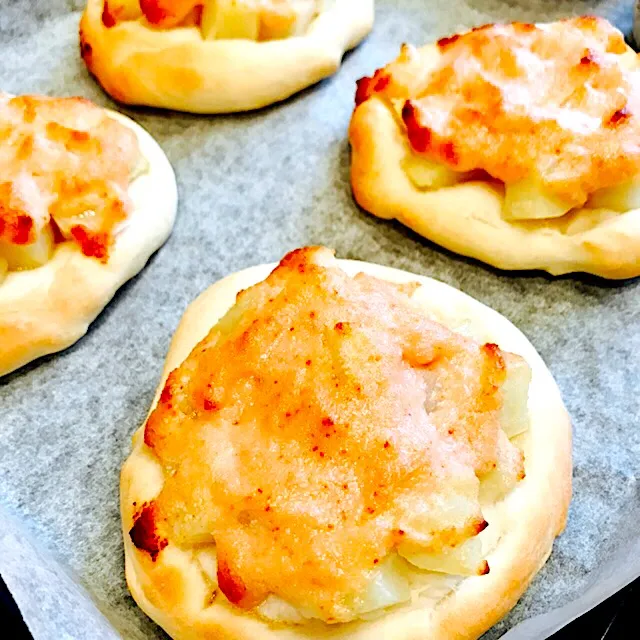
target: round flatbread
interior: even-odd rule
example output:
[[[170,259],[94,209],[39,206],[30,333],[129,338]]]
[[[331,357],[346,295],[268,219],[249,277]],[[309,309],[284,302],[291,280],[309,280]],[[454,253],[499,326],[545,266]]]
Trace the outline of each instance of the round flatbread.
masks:
[[[153,106],[197,113],[219,113],[245,111],[260,108],[282,100],[334,73],[339,68],[343,54],[358,44],[373,27],[374,0],[336,0],[317,16],[303,35],[258,42],[247,39],[222,39],[205,40],[197,26],[162,29],[153,28],[143,19],[123,21],[107,28],[103,21],[104,0],[89,0],[80,25],[81,53],[88,67],[108,93],[120,102]]]
[[[165,154],[153,138],[140,126],[121,114],[109,111],[110,116],[131,129],[136,135],[141,153],[147,164],[147,170],[131,182],[128,191],[133,204],[122,229],[118,231],[106,262],[84,255],[79,246],[72,242],[60,243],[49,261],[35,270],[9,272],[0,285],[0,376],[8,373],[39,357],[65,349],[85,334],[90,324],[111,299],[120,286],[139,272],[152,254],[164,243],[173,228],[177,205],[177,188],[173,170]]]
[[[350,126],[351,179],[354,196],[360,207],[383,219],[396,219],[428,239],[452,251],[507,270],[543,269],[554,275],[581,271],[616,280],[640,275],[640,182],[635,165],[637,159],[628,142],[636,137],[635,116],[629,117],[638,107],[637,74],[626,73],[640,67],[636,54],[625,44],[620,33],[600,18],[578,18],[542,26],[553,30],[560,60],[564,54],[570,61],[565,81],[540,89],[538,60],[527,67],[527,44],[535,25],[491,25],[417,49],[406,46],[398,59],[362,83]],[[445,76],[438,66],[443,59],[452,65],[464,63],[449,57],[457,46],[463,54],[465,38],[473,42],[503,34],[514,47],[523,46],[517,69],[500,73],[500,64],[485,86],[472,74],[473,66],[461,67],[459,92],[455,82],[440,82]],[[529,185],[511,190],[520,197],[520,217],[508,215],[509,185],[494,175],[523,176],[528,162],[551,168],[548,178],[570,193],[618,179],[625,182],[592,192],[565,206]],[[586,56],[576,33],[583,31],[587,45],[594,31],[615,42],[616,52],[608,51],[594,39],[593,60]],[[536,109],[557,126],[540,125],[534,136],[518,133],[516,118],[523,112],[537,128]],[[550,94],[549,104],[536,103],[530,113],[518,104],[523,90],[530,93],[525,104],[534,104],[537,96]],[[510,47],[495,45],[500,50],[486,49],[488,66],[492,56],[509,60]],[[622,94],[615,90],[617,78],[623,78],[626,106],[616,108],[615,102]],[[429,122],[414,127],[412,144],[407,125],[416,114]],[[474,98],[484,106],[463,103],[468,77]],[[490,91],[490,82],[503,92],[500,101]],[[505,156],[512,151],[514,159],[524,158],[521,168]],[[583,101],[583,95],[598,96],[599,104]],[[556,141],[561,166],[551,157]],[[575,99],[563,114],[562,100]],[[477,113],[482,113],[481,126],[473,129]],[[424,87],[429,81],[432,93],[424,99]],[[562,49],[564,31],[568,42],[566,54]],[[509,93],[513,77],[520,83]],[[413,180],[407,162],[414,164]],[[579,87],[597,87],[591,93]],[[434,180],[432,187],[419,183]],[[423,159],[434,162],[423,167]],[[495,112],[495,126],[490,122]]]
[[[212,557],[170,544],[153,558],[133,544],[130,534],[138,509],[158,495],[164,483],[164,471],[153,450],[145,444],[144,426],[133,437],[133,450],[121,472],[121,507],[128,587],[142,609],[176,639],[217,638],[263,640],[300,640],[314,638],[348,638],[352,640],[383,638],[398,640],[476,638],[504,616],[515,604],[551,552],[553,540],[564,528],[571,491],[571,426],[558,389],[547,367],[525,336],[500,314],[447,284],[399,270],[357,261],[341,260],[337,263],[349,276],[361,272],[395,283],[420,283],[412,297],[430,318],[482,341],[489,341],[523,357],[533,370],[528,399],[530,429],[519,437],[517,446],[525,452],[526,477],[501,501],[482,507],[490,524],[492,550],[487,557],[492,570],[487,575],[435,582],[412,594],[411,604],[398,605],[372,619],[340,624],[272,625],[252,613],[234,607],[203,578]],[[169,373],[181,364],[195,346],[235,302],[237,293],[263,280],[276,265],[261,265],[233,274],[211,286],[188,307],[172,341],[152,409],[157,405]]]

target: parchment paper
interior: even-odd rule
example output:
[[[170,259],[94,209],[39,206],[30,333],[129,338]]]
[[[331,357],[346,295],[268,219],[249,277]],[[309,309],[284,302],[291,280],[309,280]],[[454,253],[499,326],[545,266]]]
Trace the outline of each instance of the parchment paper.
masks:
[[[503,273],[443,251],[397,224],[374,219],[354,205],[349,188],[349,151],[345,133],[352,108],[355,80],[395,57],[401,42],[423,43],[465,26],[510,19],[540,20],[589,11],[605,15],[630,34],[633,2],[530,0],[379,0],[375,33],[346,60],[338,75],[278,106],[243,116],[201,117],[147,110],[123,109],[158,138],[176,169],[181,200],[175,232],[138,277],[124,287],[75,347],[32,364],[0,381],[0,570],[36,639],[85,638],[156,638],[165,636],[135,605],[125,587],[118,505],[118,472],[130,448],[130,436],[144,418],[155,389],[169,341],[188,302],[217,278],[250,265],[276,260],[291,248],[317,242],[337,248],[338,256],[373,261],[443,279],[503,313],[526,333],[554,372],[574,422],[575,491],[567,531],[556,543],[553,555],[515,610],[485,638],[543,638],[640,575],[640,490],[640,393],[640,282],[611,283],[578,276],[553,279],[539,273]],[[88,75],[77,53],[78,0],[1,0],[0,5],[0,89],[15,93],[78,94],[115,107]]]

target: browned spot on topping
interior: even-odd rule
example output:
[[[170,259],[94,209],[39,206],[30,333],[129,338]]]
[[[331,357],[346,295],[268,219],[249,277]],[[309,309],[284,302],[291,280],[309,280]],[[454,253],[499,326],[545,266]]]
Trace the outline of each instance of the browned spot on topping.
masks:
[[[264,510],[266,511],[264,512],[269,512],[271,509],[270,505],[267,505]]]
[[[80,36],[80,50],[81,56],[87,65],[90,66],[91,62],[92,52],[92,47],[86,40],[83,33],[81,31]]]
[[[108,248],[111,242],[109,235],[103,232],[91,232],[82,225],[76,225],[71,228],[71,234],[81,248],[83,254],[88,257],[94,257],[106,262]]]
[[[205,398],[203,404],[205,410],[208,411],[214,411],[218,409],[219,407],[217,403],[207,398]]]
[[[596,68],[598,67],[597,56],[597,52],[591,49],[586,49],[583,54],[580,60],[580,65],[583,66]]]
[[[30,241],[33,227],[33,221],[31,217],[24,215],[17,215],[16,223],[12,231],[11,241],[17,244],[25,244]]]
[[[168,380],[165,384],[161,393],[160,398],[160,403],[167,403],[171,400],[172,396],[172,390],[170,381]]]
[[[368,506],[366,509],[367,513],[371,514],[375,513],[375,508]]]
[[[319,456],[323,458],[325,457],[325,453],[321,451],[319,452]]]
[[[313,447],[312,450],[314,452],[318,450],[320,448],[317,445]]]
[[[382,91],[389,85],[391,78],[390,76],[385,74],[380,76],[377,80],[374,86],[374,91],[378,92]]]
[[[441,152],[444,157],[449,163],[454,165],[458,163],[458,156],[455,149],[455,145],[451,142],[447,142],[442,145]]]
[[[385,441],[384,445],[383,445],[385,449],[389,448],[390,444],[389,441]]]
[[[202,15],[204,7],[204,6],[205,5],[199,4],[194,7],[194,11],[193,15],[194,23],[196,26],[200,27],[202,22]]]
[[[154,509],[153,504],[145,504],[141,511],[134,520],[134,524],[129,533],[131,539],[136,548],[148,552],[154,561],[159,553],[167,546],[168,542],[166,538],[160,535],[157,530]]]
[[[441,38],[437,41],[437,45],[439,49],[443,50],[447,49],[450,45],[454,44],[460,37],[459,33],[454,35],[446,37]]]
[[[401,529],[398,529],[397,531],[398,535],[402,536],[405,535],[405,531]]]
[[[622,108],[615,111],[611,116],[609,120],[609,124],[614,126],[619,124],[625,121],[632,116],[631,115],[626,106]]]
[[[219,553],[218,558],[217,577],[219,588],[228,600],[233,604],[242,608],[247,609],[257,604],[256,599],[260,597],[260,594],[253,594],[249,592],[241,577],[234,572],[227,561],[225,555]]]
[[[376,557],[373,561],[374,566],[375,565],[379,563],[379,559],[377,558]]]
[[[261,494],[263,493],[263,490],[260,488],[258,488],[257,491],[260,495]]]
[[[113,28],[116,24],[116,20],[112,13],[110,12],[108,2],[109,1],[105,0],[102,13],[101,18],[103,25],[107,28]]]
[[[429,128],[422,126],[419,120],[418,111],[411,100],[407,100],[404,105],[402,111],[402,118],[406,126],[409,139],[412,147],[418,152],[425,152],[431,147],[431,132]]]
[[[305,363],[307,365],[305,366],[310,366],[312,361],[309,359],[307,359]]]
[[[483,521],[476,525],[475,529],[477,534],[478,534],[485,530],[489,525],[489,523],[485,520],[483,520]]]
[[[338,331],[343,331],[344,329],[344,323],[342,322],[337,322],[334,327],[335,330]]]
[[[356,82],[355,105],[358,106],[367,100],[373,93],[372,88],[372,78],[364,77],[357,80]]]
[[[326,417],[322,419],[322,425],[326,427],[329,427],[334,425],[334,421],[329,417]]]

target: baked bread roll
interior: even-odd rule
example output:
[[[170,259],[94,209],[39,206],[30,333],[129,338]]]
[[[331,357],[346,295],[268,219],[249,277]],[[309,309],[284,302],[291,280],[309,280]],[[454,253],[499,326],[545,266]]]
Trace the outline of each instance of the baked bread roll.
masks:
[[[339,67],[344,53],[358,44],[373,27],[373,0],[89,0],[80,25],[81,53],[88,67],[108,93],[118,101],[199,113],[220,113],[252,110],[280,101],[334,73]]]
[[[571,427],[558,390],[544,363],[526,338],[501,315],[441,282],[369,263],[335,260],[329,250],[317,247],[295,250],[276,267],[263,265],[237,273],[213,285],[189,306],[175,334],[151,412],[133,439],[133,450],[121,472],[121,506],[128,586],[140,607],[175,639],[218,638],[245,640],[329,638],[371,639],[476,638],[510,610],[548,557],[554,539],[564,528],[571,488]]]
[[[167,158],[152,137],[130,119],[78,98],[0,95],[0,300],[0,376],[35,359],[68,347],[85,334],[89,325],[123,283],[140,271],[151,254],[167,239],[173,225],[177,200],[175,177]]]
[[[453,251],[504,269],[543,269],[555,275],[580,271],[610,278],[628,278],[640,275],[640,68],[637,55],[625,44],[622,34],[601,18],[581,17],[548,24],[487,25],[418,49],[404,45],[398,59],[359,83],[349,135],[352,147],[352,185],[356,200],[363,208],[381,218],[395,218],[425,237]]]

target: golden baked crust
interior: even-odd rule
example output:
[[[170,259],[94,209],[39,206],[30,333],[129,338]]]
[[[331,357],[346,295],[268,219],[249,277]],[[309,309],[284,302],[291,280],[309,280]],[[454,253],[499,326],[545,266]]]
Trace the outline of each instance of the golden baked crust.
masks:
[[[375,620],[328,626],[319,623],[302,626],[273,626],[228,604],[222,596],[215,594],[215,585],[207,578],[200,552],[170,544],[152,559],[149,553],[134,548],[129,534],[140,506],[153,500],[164,486],[164,473],[154,453],[145,443],[143,428],[134,435],[133,452],[121,470],[121,503],[128,586],[139,605],[175,638],[224,638],[233,639],[304,638],[319,637],[367,639],[381,637],[404,639],[477,637],[504,615],[515,603],[551,551],[552,541],[564,526],[570,494],[571,476],[571,446],[570,423],[554,381],[537,353],[520,332],[497,313],[444,284],[396,270],[358,262],[340,261],[340,266],[351,276],[361,271],[392,282],[407,283],[417,280],[421,285],[413,298],[436,321],[453,327],[468,324],[475,339],[500,343],[501,347],[522,355],[533,369],[529,399],[531,426],[518,443],[525,451],[526,477],[502,502],[485,505],[494,533],[494,547],[488,558],[492,571],[486,576],[466,578],[442,592],[414,598],[412,604],[396,607]],[[274,265],[264,265],[227,277],[206,291],[189,307],[174,337],[154,404],[159,400],[169,372],[179,365],[235,300],[237,292],[263,279]]]
[[[0,375],[4,375],[37,358],[67,348],[86,333],[88,326],[110,300],[121,285],[140,271],[151,254],[163,244],[172,228],[176,210],[177,194],[173,171],[164,153],[149,134],[128,118],[114,112],[108,112],[110,116],[131,129],[137,138],[141,153],[148,163],[148,171],[133,181],[127,191],[133,205],[126,226],[117,233],[106,263],[83,254],[79,245],[68,242],[58,244],[49,262],[35,269],[9,273],[0,284]]]
[[[218,113],[252,110],[280,101],[332,74],[338,69],[344,53],[358,44],[371,29],[373,22],[373,0],[336,0],[332,6],[315,19],[304,35],[263,42],[247,40],[205,40],[196,26],[158,30],[150,28],[144,20],[124,21],[107,28],[102,22],[103,0],[89,0],[80,25],[80,43],[81,53],[88,67],[108,93],[121,102],[168,108],[197,113]]]
[[[606,123],[582,136],[558,126],[557,120],[533,119],[533,105],[519,110],[489,91],[490,83],[471,95],[483,105],[478,115],[478,105],[464,103],[469,87],[482,82],[471,72],[471,85],[462,81],[453,96],[447,96],[436,70],[442,55],[436,44],[415,51],[405,48],[399,60],[360,83],[349,133],[352,150],[351,180],[355,198],[362,207],[381,218],[396,218],[425,237],[449,249],[503,269],[544,269],[554,275],[582,271],[610,278],[627,278],[640,275],[640,213],[633,203],[616,211],[593,200],[583,205],[587,193],[630,179],[640,158],[630,144],[637,127],[636,116],[624,117],[611,124]],[[639,69],[638,57],[626,47],[624,54],[595,52],[596,41],[619,52],[623,44],[617,31],[598,19],[582,19],[540,26],[555,31],[569,30],[567,48],[575,54],[582,43],[576,33],[590,25],[596,32],[585,40],[592,45],[592,74],[607,99],[591,104],[578,89],[570,93],[574,111],[587,104],[588,118],[609,120],[620,110],[636,113],[639,86],[636,79],[610,58],[625,58],[619,65]],[[496,179],[513,180],[530,179],[532,170],[539,186],[567,201],[559,216],[517,220],[505,214],[505,184]],[[444,187],[421,188],[415,184],[402,166],[406,158],[423,156],[461,173]],[[467,49],[494,32],[489,28],[441,41],[439,47],[466,60]],[[532,26],[492,27],[503,31],[506,44],[531,35]],[[520,66],[515,78],[504,86],[520,90],[527,78]],[[609,91],[616,82],[625,89],[626,106],[612,102],[618,93]],[[584,71],[570,65],[574,72],[567,82],[578,82]],[[433,71],[434,95],[423,96]],[[558,148],[563,156],[559,162],[551,161]],[[584,147],[579,154],[572,150],[573,142]],[[495,97],[493,112],[487,106]],[[530,138],[530,128],[540,137]],[[416,100],[406,100],[407,95],[416,95]],[[549,89],[553,101],[558,97]]]

